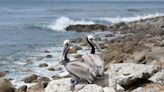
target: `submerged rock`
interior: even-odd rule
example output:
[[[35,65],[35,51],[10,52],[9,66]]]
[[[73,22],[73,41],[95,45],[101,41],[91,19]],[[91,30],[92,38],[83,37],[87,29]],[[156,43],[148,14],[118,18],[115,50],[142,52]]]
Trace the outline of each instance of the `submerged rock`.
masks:
[[[48,64],[46,63],[41,63],[43,64],[39,64],[39,67],[48,67]]]

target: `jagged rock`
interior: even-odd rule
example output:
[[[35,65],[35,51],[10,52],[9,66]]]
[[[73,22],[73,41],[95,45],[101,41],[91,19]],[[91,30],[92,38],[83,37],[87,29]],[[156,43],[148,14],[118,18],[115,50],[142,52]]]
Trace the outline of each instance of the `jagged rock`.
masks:
[[[164,84],[164,69],[161,69],[160,71],[155,74],[150,78],[148,79],[151,81],[155,83]]]
[[[31,83],[35,80],[36,80],[38,76],[34,74],[32,75],[27,77],[21,80],[24,81],[26,83]]]
[[[148,88],[150,89],[146,88],[144,88],[140,87],[136,89],[131,92],[160,92],[160,90],[156,89]]]
[[[15,92],[15,88],[14,87],[10,82],[11,81],[5,80],[0,80],[0,92]]]
[[[45,86],[46,85],[42,84],[38,83],[40,84],[35,84],[27,89],[27,92],[45,92]]]
[[[90,84],[86,85],[80,90],[77,92],[103,92],[103,88],[102,87],[95,84]]]
[[[110,68],[109,73],[109,84],[110,86],[114,86],[114,85],[118,84],[122,86],[127,86],[132,84],[142,79],[148,80],[147,79],[149,78],[155,73],[158,71],[159,71],[159,67],[152,65],[137,64],[131,63],[124,63],[120,64],[111,64],[109,70]]]
[[[40,77],[36,80],[34,80],[38,83],[47,83],[47,85],[50,81],[51,80],[47,77]]]
[[[41,63],[43,64],[39,64],[39,67],[48,67],[48,64],[46,63]]]
[[[70,88],[70,84],[71,86],[70,81],[71,78],[62,78],[64,79],[60,79],[51,81],[45,89],[45,92],[72,92]],[[88,84],[84,82],[82,83],[83,82],[79,83],[79,84],[75,86],[74,92],[103,92],[103,88],[102,87],[95,84]]]
[[[52,81],[51,81],[45,89],[45,92],[66,92],[70,91],[70,78],[66,78],[64,79],[60,79]]]

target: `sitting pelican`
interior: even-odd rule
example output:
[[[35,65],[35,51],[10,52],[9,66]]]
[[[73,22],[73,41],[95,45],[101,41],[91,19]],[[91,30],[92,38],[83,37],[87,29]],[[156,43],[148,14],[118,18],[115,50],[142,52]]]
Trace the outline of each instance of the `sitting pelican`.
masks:
[[[61,61],[64,65],[67,71],[71,74],[72,74],[75,79],[72,78],[71,81],[71,91],[73,87],[74,88],[75,85],[78,84],[79,80],[85,80],[89,82],[87,83],[93,83],[94,79],[93,72],[92,73],[93,69],[93,68],[87,65],[86,63],[77,61],[70,61],[70,60],[67,56],[67,54],[70,48],[70,44],[69,40],[65,40],[64,43],[64,47],[61,60],[60,63]]]
[[[104,62],[102,52],[99,46],[95,40],[95,39],[92,35],[88,35],[87,37],[87,41],[91,47],[92,48],[91,51],[90,55],[84,55],[82,58],[84,59],[84,63],[85,62],[89,65],[93,67],[93,66],[97,67],[94,69],[97,70],[96,74],[97,72],[96,76],[98,77],[102,77],[104,74]],[[100,53],[100,55],[95,54],[95,46],[97,48]]]

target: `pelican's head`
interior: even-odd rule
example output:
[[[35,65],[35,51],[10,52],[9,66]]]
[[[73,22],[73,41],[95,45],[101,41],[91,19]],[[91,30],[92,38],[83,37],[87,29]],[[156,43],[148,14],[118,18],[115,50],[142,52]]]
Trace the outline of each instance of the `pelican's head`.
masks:
[[[101,50],[99,46],[95,40],[95,39],[92,35],[88,35],[87,38],[88,43],[93,46],[95,46],[100,52]]]
[[[68,52],[70,48],[70,41],[69,40],[65,40],[63,43],[63,50],[62,57],[60,59],[60,63],[64,63],[63,62],[68,60],[67,55]]]

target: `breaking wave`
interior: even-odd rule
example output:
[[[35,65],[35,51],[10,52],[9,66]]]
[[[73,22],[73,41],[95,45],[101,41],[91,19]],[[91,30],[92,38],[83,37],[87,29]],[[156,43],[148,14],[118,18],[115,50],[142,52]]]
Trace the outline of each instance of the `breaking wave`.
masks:
[[[143,16],[140,15],[132,17],[118,17],[120,16],[111,18],[109,17],[102,18],[94,19],[94,20],[107,22],[112,23],[116,23],[125,22],[129,22],[136,21],[142,19],[151,18],[161,16],[163,16],[164,14],[158,13],[154,14],[142,15]]]
[[[64,17],[64,16],[57,19],[53,22],[46,26],[49,28],[53,30],[60,31],[64,31],[65,29],[66,28],[70,25],[75,25],[79,24],[84,25],[82,24],[88,25],[95,24],[95,22],[91,21],[82,20],[78,21],[73,20],[67,17]]]

